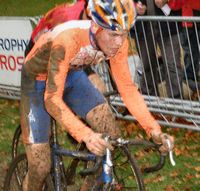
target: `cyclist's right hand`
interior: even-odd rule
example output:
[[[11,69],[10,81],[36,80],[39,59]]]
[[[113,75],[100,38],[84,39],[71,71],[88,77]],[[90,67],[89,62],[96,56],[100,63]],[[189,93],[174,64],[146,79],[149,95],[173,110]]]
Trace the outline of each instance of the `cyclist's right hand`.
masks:
[[[171,136],[165,133],[153,131],[152,130],[151,134],[153,141],[158,144],[162,144],[162,145],[159,150],[164,154],[165,152],[165,154],[173,150],[174,146],[174,138]],[[168,145],[168,141],[167,143],[168,140],[170,145]]]
[[[91,133],[91,134],[83,139],[83,143],[84,141],[86,145],[89,150],[96,155],[101,156],[103,156],[105,153],[106,148],[107,148],[111,150],[115,149],[107,142],[103,139],[102,134],[98,133]]]

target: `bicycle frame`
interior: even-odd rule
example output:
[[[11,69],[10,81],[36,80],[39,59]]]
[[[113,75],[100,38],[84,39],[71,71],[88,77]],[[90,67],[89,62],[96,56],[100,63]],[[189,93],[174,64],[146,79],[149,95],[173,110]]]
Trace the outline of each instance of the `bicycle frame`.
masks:
[[[53,138],[51,146],[52,150],[53,170],[54,181],[55,191],[60,191],[62,190],[61,185],[61,179],[60,166],[61,164],[60,157],[63,156],[76,158],[81,160],[92,161],[96,162],[94,167],[90,169],[86,169],[81,171],[80,174],[85,175],[87,175],[92,174],[98,170],[101,165],[102,167],[101,181],[105,186],[102,190],[106,190],[106,186],[109,186],[113,183],[113,166],[111,156],[111,151],[108,149],[106,149],[106,154],[98,161],[99,157],[91,153],[87,153],[78,151],[71,151],[63,148],[59,146],[57,138],[57,130],[55,120],[52,120],[52,138]],[[151,147],[157,147],[159,146],[154,144],[148,141],[140,140],[132,140],[132,141],[119,138],[113,142],[111,141],[112,144],[117,145],[121,147],[124,147],[126,153],[127,151],[128,153],[128,145],[147,145]],[[151,172],[160,170],[164,165],[165,161],[166,155],[160,155],[160,160],[157,165],[150,167],[144,169],[145,172]]]
[[[62,190],[61,185],[61,181],[60,164],[61,166],[60,156],[65,156],[77,158],[82,158],[82,159],[94,161],[96,157],[92,154],[87,154],[81,153],[77,151],[70,151],[66,149],[60,147],[58,143],[57,137],[57,133],[56,124],[55,120],[52,120],[52,127],[51,125],[52,131],[51,130],[52,134],[51,136],[52,140],[51,145],[52,151],[52,155],[53,171],[54,181],[55,191],[60,191]]]
[[[113,167],[111,156],[111,151],[108,149],[106,149],[106,153],[103,157],[103,160],[100,156],[100,158],[95,155],[91,153],[87,153],[78,151],[73,151],[65,149],[59,146],[57,138],[57,131],[56,124],[55,120],[52,120],[52,137],[53,139],[51,147],[52,149],[52,156],[54,181],[55,191],[61,191],[62,189],[61,185],[61,181],[60,164],[61,166],[60,156],[63,156],[76,158],[81,160],[92,161],[96,162],[94,167],[90,169],[86,169],[81,171],[80,174],[85,175],[87,175],[92,174],[98,170],[101,165],[102,167],[101,181],[105,186],[103,190],[106,190],[106,186],[109,186],[113,181],[113,172],[112,165]],[[99,161],[96,160],[100,159],[99,160]]]

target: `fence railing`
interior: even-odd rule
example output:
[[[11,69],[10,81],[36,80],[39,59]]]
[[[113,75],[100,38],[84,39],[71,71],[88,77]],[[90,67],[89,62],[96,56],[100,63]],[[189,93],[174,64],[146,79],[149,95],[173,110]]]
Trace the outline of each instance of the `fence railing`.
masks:
[[[168,17],[148,16],[143,17],[139,17],[136,25],[131,35],[134,39],[134,43],[131,39],[131,49],[139,55],[132,55],[129,60],[129,64],[133,79],[137,84],[139,90],[143,95],[146,102],[150,110],[161,125],[172,127],[185,128],[193,130],[200,130],[200,94],[199,72],[200,50],[200,17]],[[111,96],[110,100],[114,108],[117,117],[129,120],[136,120],[132,117],[126,112],[124,113],[118,111],[117,107],[125,107],[119,96]],[[105,62],[98,70],[98,72],[105,82],[108,91],[113,91],[109,74],[109,67]],[[183,26],[188,22],[192,27],[188,28]]]

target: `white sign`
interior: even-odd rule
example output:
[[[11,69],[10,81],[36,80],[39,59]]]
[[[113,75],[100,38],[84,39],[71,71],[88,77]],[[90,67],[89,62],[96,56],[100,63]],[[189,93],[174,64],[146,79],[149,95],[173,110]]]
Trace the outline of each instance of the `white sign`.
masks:
[[[22,65],[24,61],[24,52],[29,41],[32,31],[32,27],[30,21],[31,20],[20,18],[0,17],[0,27],[1,25],[0,32],[0,96],[7,97],[11,96],[12,93],[8,93],[7,91],[20,92],[20,88],[21,84],[20,82],[21,76],[21,71]],[[1,95],[5,93],[5,96]]]
[[[169,16],[171,11],[171,9],[168,4],[165,4],[161,9],[166,16]]]

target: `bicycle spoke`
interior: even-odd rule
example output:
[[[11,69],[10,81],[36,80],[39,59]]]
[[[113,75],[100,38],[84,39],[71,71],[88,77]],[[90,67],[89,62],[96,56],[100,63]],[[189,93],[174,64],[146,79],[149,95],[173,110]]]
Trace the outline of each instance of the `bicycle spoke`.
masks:
[[[113,157],[113,162],[114,166],[113,167],[114,181],[112,186],[112,190],[115,191],[119,190],[126,191],[138,191],[138,185],[137,180],[134,169],[133,169],[131,164],[127,156],[119,149],[116,153],[116,150]]]
[[[27,161],[24,154],[24,156],[20,157],[19,160],[14,163],[8,174],[7,180],[6,183],[6,191],[21,191],[22,189],[22,184],[25,176],[27,172],[28,166]]]

